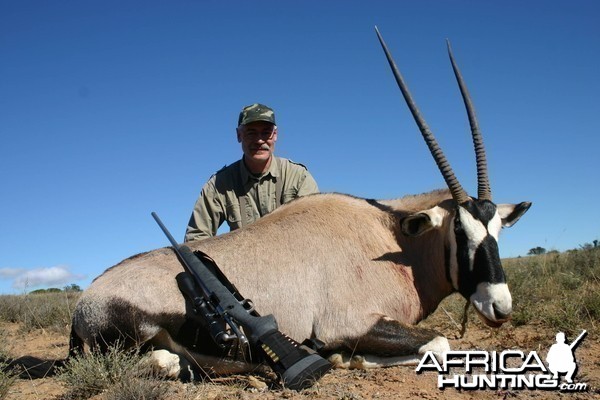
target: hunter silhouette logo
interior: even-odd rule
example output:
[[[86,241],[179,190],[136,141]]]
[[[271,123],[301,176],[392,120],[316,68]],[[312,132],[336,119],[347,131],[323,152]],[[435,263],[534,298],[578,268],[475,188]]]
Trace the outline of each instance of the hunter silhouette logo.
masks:
[[[524,352],[520,350],[505,350],[501,352],[494,351],[468,350],[449,351],[442,354],[440,361],[432,351],[427,351],[414,372],[418,373],[430,370],[438,371],[438,389],[452,388],[474,390],[498,389],[511,390],[536,389],[549,390],[559,390],[565,392],[579,392],[588,390],[588,383],[574,383],[573,378],[577,371],[577,364],[574,354],[577,347],[588,333],[584,330],[574,341],[567,345],[565,334],[561,332],[556,334],[556,343],[551,346],[546,357],[546,365],[536,351]],[[561,375],[565,375],[566,382],[561,383]]]
[[[585,329],[570,345],[566,344],[565,334],[562,332],[557,333],[556,338],[556,344],[552,345],[548,353],[546,360],[548,365],[548,369],[552,372],[554,379],[558,379],[560,373],[566,373],[566,379],[567,383],[573,383],[573,377],[577,369],[577,365],[575,360],[574,353],[581,340],[587,335],[587,331]]]

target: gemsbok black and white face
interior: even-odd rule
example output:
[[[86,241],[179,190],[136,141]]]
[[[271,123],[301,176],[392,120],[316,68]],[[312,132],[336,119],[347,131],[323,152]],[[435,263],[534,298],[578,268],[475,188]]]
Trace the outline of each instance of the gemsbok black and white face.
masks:
[[[496,327],[508,320],[512,312],[512,300],[510,292],[506,283],[506,279],[499,255],[498,240],[501,228],[513,225],[527,210],[532,203],[521,203],[517,205],[507,204],[496,205],[488,200],[470,200],[456,207],[456,213],[452,222],[452,232],[451,239],[455,244],[451,252],[449,261],[451,281],[455,289],[471,302],[479,314],[488,325]]]
[[[484,145],[470,97],[463,79],[454,59],[448,42],[448,51],[451,62],[468,114],[477,161],[478,198],[469,197],[460,184],[436,140],[417,107],[379,31],[376,28],[377,34],[400,89],[431,153],[451,192],[455,205],[454,211],[448,229],[446,248],[446,261],[449,278],[454,288],[473,305],[486,324],[496,327],[507,321],[512,313],[512,300],[500,258],[498,244],[499,235],[502,228],[512,226],[531,206],[530,201],[517,204],[493,204],[490,189]],[[402,222],[402,233],[411,236],[417,236],[433,228],[442,228],[447,211],[437,207],[405,217]]]

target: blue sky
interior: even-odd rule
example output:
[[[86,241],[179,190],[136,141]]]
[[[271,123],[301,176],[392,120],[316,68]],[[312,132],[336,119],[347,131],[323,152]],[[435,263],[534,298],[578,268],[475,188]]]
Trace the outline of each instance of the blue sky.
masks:
[[[76,283],[83,287],[108,267],[133,254],[168,245],[149,213],[156,210],[175,236],[182,239],[189,215],[203,183],[217,170],[241,156],[234,129],[241,106],[260,101],[276,109],[279,128],[277,154],[306,164],[324,192],[343,192],[363,197],[387,199],[443,187],[444,183],[400,95],[374,32],[377,24],[425,116],[463,185],[471,194],[476,192],[474,157],[467,120],[446,53],[445,40],[449,38],[475,104],[487,149],[493,195],[496,202],[533,201],[533,207],[518,224],[502,233],[500,246],[502,257],[524,255],[534,246],[563,251],[600,238],[599,184],[600,112],[600,2],[594,1],[132,1],[4,1],[0,5],[0,293],[20,293],[38,288]]]

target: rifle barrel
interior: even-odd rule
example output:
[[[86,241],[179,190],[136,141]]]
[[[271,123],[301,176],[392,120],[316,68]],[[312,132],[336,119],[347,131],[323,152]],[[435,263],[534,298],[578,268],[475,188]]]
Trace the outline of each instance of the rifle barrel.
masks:
[[[161,229],[177,252],[178,252],[179,248],[178,247],[179,245],[175,240],[166,227],[162,222],[158,216],[156,212],[151,212],[152,217],[153,217]]]
[[[186,270],[190,274],[195,277],[195,281],[203,292],[206,299],[210,299],[214,297],[212,292],[194,269],[188,263],[188,257],[195,257],[192,252],[187,246],[178,244],[158,216],[156,212],[151,212],[151,214],[163,232],[167,237],[177,255],[180,259]],[[227,311],[218,303],[212,305],[217,313],[221,316],[237,337],[241,344],[245,345],[249,342],[246,336],[232,319]],[[187,257],[183,254],[184,251],[186,253]]]
[[[587,330],[583,330],[582,332],[569,346],[572,350],[587,334]]]

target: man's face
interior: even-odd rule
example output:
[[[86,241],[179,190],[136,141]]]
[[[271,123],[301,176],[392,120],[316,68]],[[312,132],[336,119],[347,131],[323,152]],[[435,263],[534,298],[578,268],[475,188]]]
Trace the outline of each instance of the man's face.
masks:
[[[269,122],[257,121],[248,124],[239,126],[237,130],[237,136],[238,142],[242,144],[242,149],[246,159],[252,162],[267,162],[270,158],[272,156],[277,138],[277,127]]]

